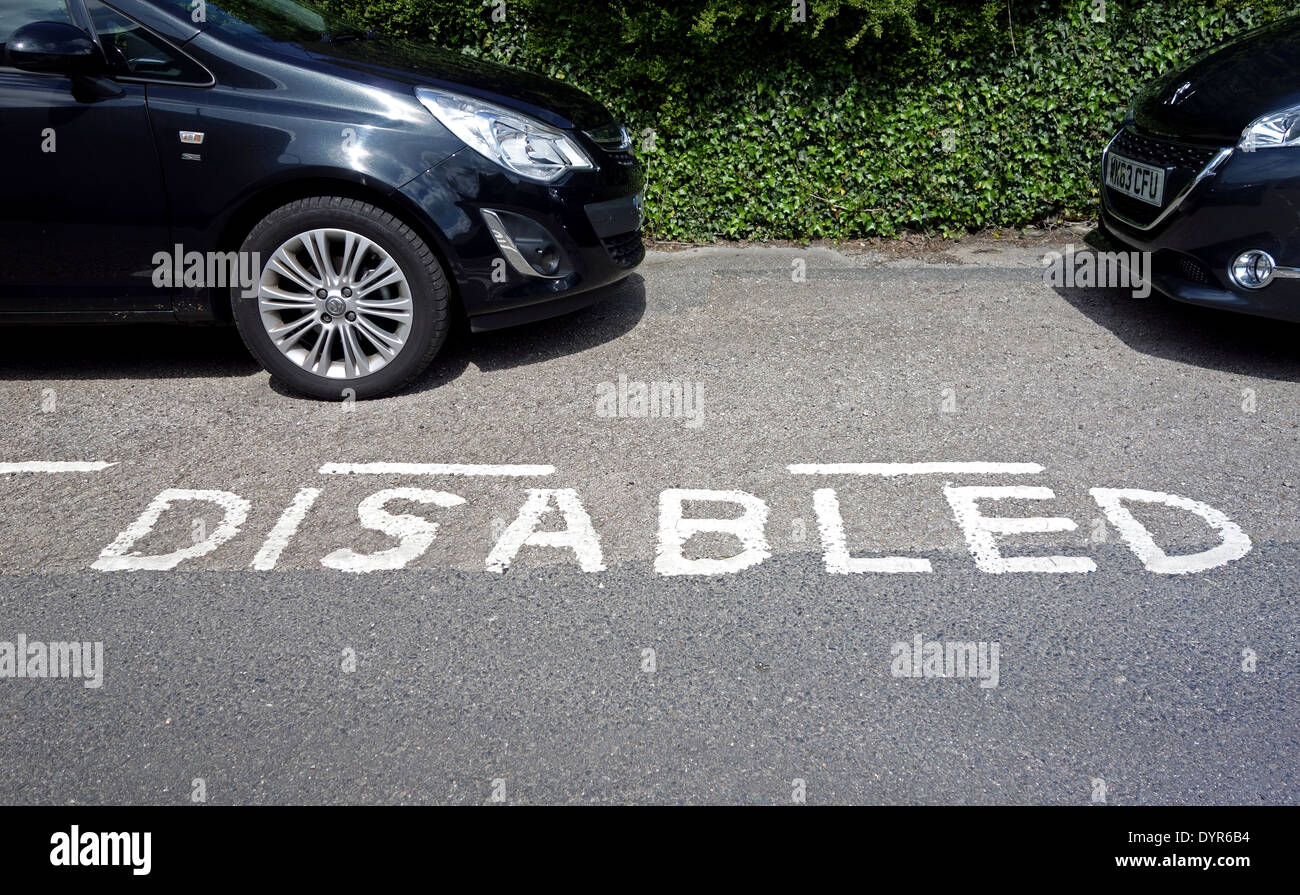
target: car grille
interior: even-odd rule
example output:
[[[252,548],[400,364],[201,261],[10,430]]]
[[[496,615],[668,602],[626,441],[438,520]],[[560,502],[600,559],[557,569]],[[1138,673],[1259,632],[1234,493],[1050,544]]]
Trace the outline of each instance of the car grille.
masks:
[[[631,151],[606,150],[606,154],[614,163],[624,167],[630,167],[636,165],[636,160],[634,155]]]
[[[639,230],[601,240],[613,262],[620,268],[630,268],[635,266],[643,260],[645,251]]]
[[[1210,163],[1218,152],[1219,148],[1184,144],[1142,135],[1125,128],[1112,144],[1111,150],[1127,158],[1164,168],[1177,167],[1194,169],[1197,173]]]
[[[1200,262],[1195,259],[1185,256],[1178,256],[1176,263],[1176,269],[1180,276],[1190,281],[1209,286],[1216,285],[1213,278],[1206,267]]]
[[[1125,222],[1131,222],[1141,227],[1149,227],[1176,198],[1193,183],[1198,175],[1213,161],[1220,151],[1218,147],[1183,143],[1142,134],[1125,127],[1117,136],[1110,147],[1110,152],[1138,162],[1164,169],[1166,173],[1162,207],[1158,207],[1123,194],[1108,187],[1104,187],[1108,208]]]
[[[1222,288],[1221,284],[1206,264],[1196,258],[1173,250],[1164,250],[1156,254],[1154,261],[1157,272],[1199,285],[1217,288]]]

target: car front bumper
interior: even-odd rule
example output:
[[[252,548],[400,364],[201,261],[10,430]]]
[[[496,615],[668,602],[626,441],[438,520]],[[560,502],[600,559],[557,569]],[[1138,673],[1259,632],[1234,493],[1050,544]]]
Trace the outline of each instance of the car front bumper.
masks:
[[[1103,155],[1102,210],[1099,229],[1091,241],[1096,249],[1150,252],[1152,287],[1182,302],[1288,320],[1300,320],[1300,280],[1278,275],[1262,289],[1247,289],[1236,284],[1228,273],[1233,260],[1250,248],[1268,252],[1280,267],[1300,266],[1300,153],[1289,149],[1252,152],[1180,144],[1169,140],[1122,130],[1106,149],[1164,168],[1176,194],[1167,197],[1164,208],[1140,210],[1105,184]],[[1126,137],[1130,143],[1117,148]]]
[[[401,188],[401,195],[425,217],[448,264],[473,331],[482,331],[526,323],[575,310],[600,300],[600,289],[629,275],[645,256],[641,238],[643,175],[630,154],[601,153],[596,171],[573,172],[554,185],[531,183],[515,176],[466,148]],[[509,227],[529,229],[530,234],[544,231],[562,262],[553,276],[527,269],[527,251],[518,254],[500,242],[501,220]]]

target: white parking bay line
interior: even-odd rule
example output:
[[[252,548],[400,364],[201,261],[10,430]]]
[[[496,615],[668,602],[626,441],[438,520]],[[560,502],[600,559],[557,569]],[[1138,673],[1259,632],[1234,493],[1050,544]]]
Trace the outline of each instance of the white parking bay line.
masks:
[[[911,475],[944,474],[964,475],[985,474],[1036,474],[1044,471],[1044,467],[1034,463],[962,462],[920,462],[916,463],[852,463],[792,464],[787,466],[788,472],[798,475],[857,475],[889,477]]]
[[[0,462],[0,474],[34,473],[96,472],[114,466],[116,462],[94,461],[21,461],[17,462]]]
[[[319,474],[355,475],[360,474],[381,475],[388,474],[411,475],[487,476],[523,477],[552,475],[556,468],[550,465],[506,464],[451,464],[429,463],[377,462],[373,463],[327,463],[320,467]]]

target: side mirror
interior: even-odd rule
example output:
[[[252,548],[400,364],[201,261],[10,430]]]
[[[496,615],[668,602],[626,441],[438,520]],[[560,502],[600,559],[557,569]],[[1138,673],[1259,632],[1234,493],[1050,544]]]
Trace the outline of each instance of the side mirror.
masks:
[[[82,30],[69,23],[42,21],[23,26],[13,32],[7,44],[8,55],[13,65],[20,70],[37,73],[63,74],[72,77],[97,75],[106,71],[107,66],[97,47]]]

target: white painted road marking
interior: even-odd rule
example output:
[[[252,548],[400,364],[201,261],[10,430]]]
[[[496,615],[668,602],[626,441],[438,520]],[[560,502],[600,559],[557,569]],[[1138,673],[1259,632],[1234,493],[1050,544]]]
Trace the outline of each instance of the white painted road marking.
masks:
[[[321,466],[318,473],[343,475],[356,474],[376,475],[391,474],[414,475],[489,476],[523,477],[552,475],[556,470],[553,465],[527,464],[465,464],[374,462],[370,463],[328,463]]]
[[[857,475],[887,477],[911,475],[951,474],[955,475],[998,474],[1039,474],[1046,468],[1036,463],[975,462],[864,463],[790,464],[786,469],[793,475]]]
[[[1189,574],[1218,567],[1241,558],[1251,550],[1251,540],[1240,527],[1220,511],[1201,502],[1177,495],[1138,489],[1092,488],[1090,492],[1104,513],[1148,570],[1161,574]],[[1154,541],[1148,531],[1121,503],[1125,501],[1163,505],[1184,510],[1200,517],[1222,538],[1222,543],[1214,548],[1194,554],[1169,556]]]
[[[1093,488],[1088,492],[1148,572],[1185,575],[1217,568],[1244,557],[1253,548],[1249,536],[1220,510],[1183,496],[1139,489]],[[765,500],[742,490],[674,489],[661,490],[654,572],[664,576],[731,574],[760,564],[772,555],[764,529],[770,512]],[[163,491],[102,552],[91,568],[107,571],[173,569],[182,562],[210,554],[235,537],[248,517],[252,502],[230,491],[168,488]],[[1086,556],[1002,556],[997,541],[998,535],[1070,532],[1079,526],[1064,517],[992,517],[981,514],[980,500],[1054,500],[1051,488],[1024,486],[957,486],[945,481],[943,491],[980,572],[1090,573],[1098,567]],[[585,573],[605,571],[600,541],[575,489],[530,489],[523,509],[490,551],[485,570],[503,574],[524,546],[570,549]],[[398,498],[448,508],[464,504],[466,499],[451,493],[410,488],[386,489],[363,499],[357,511],[363,526],[399,540],[396,547],[364,555],[343,547],[320,560],[324,566],[354,573],[403,568],[424,554],[434,540],[438,525],[420,516],[388,514],[383,505]],[[929,559],[903,556],[854,557],[849,552],[838,498],[834,489],[822,488],[812,494],[828,574],[933,572]],[[892,476],[946,474],[1038,474],[1045,468],[1035,463],[935,462],[788,464],[791,474]],[[143,555],[132,549],[176,502],[208,501],[224,509],[224,518],[213,533],[191,545],[163,554]],[[1206,551],[1170,556],[1125,506],[1125,502],[1165,505],[1197,516],[1222,538],[1220,544]],[[321,465],[320,474],[393,474],[527,477],[551,475],[556,467],[542,464],[448,464],[383,462]],[[322,491],[302,487],[274,525],[250,564],[257,570],[271,571]],[[725,558],[688,558],[683,548],[692,537],[705,533],[729,535],[739,542],[740,551]],[[32,461],[0,464],[0,472],[100,471],[115,463]],[[742,514],[727,518],[687,517],[682,504],[696,501],[738,504]],[[557,509],[564,519],[564,531],[539,530],[541,517]]]
[[[286,508],[269,534],[253,560],[252,567],[259,571],[273,570],[281,554],[297,531],[308,511],[321,493],[319,489],[311,488],[303,488],[296,495],[290,506]]]
[[[867,573],[924,573],[933,571],[929,559],[893,556],[881,557],[852,557],[848,551],[843,521],[837,496],[835,490],[827,488],[814,491],[814,506],[818,519],[827,572],[834,574]]]
[[[1050,500],[1056,498],[1050,487],[1014,486],[998,487],[945,485],[944,493],[951,506],[956,520],[962,529],[977,566],[982,571],[995,574],[1012,572],[1051,573],[1086,573],[1096,571],[1096,564],[1087,557],[1050,556],[1042,557],[1003,557],[994,537],[999,534],[1047,533],[1074,531],[1078,525],[1072,520],[1061,517],[1032,517],[1004,518],[983,516],[978,506],[977,500]]]
[[[575,489],[530,489],[525,503],[514,520],[502,535],[487,557],[486,570],[490,572],[503,573],[523,546],[530,546],[572,549],[583,572],[605,571],[599,540]],[[542,516],[552,511],[552,501],[566,523],[564,531],[538,531]]]
[[[92,565],[94,569],[104,571],[143,570],[171,570],[183,561],[205,555],[217,549],[236,535],[247,518],[252,503],[236,494],[223,490],[166,489],[151,501],[142,514],[109,545],[105,547],[100,556]],[[205,539],[163,555],[144,555],[130,552],[134,544],[150,533],[164,512],[171,508],[174,502],[206,501],[221,507],[224,512],[222,521]]]
[[[0,474],[34,473],[96,472],[114,466],[116,462],[94,461],[22,461],[18,462],[0,462]]]
[[[759,564],[772,555],[763,530],[769,514],[768,505],[760,498],[739,490],[683,489],[666,489],[660,493],[659,534],[654,570],[661,575],[708,575],[734,573]],[[743,545],[740,552],[724,559],[703,558],[689,559],[683,553],[684,544],[699,533],[723,533],[734,537]],[[682,505],[687,501],[722,502],[737,504],[743,508],[741,515],[729,519],[684,518]]]
[[[457,495],[435,490],[411,488],[394,488],[380,491],[363,499],[358,509],[359,519],[365,528],[381,532],[400,541],[397,546],[371,554],[360,554],[350,548],[341,548],[322,558],[321,563],[329,568],[352,573],[363,573],[380,570],[402,569],[411,561],[422,556],[436,538],[438,523],[410,514],[389,514],[384,505],[393,500],[405,500],[446,508],[462,505],[466,501]]]

